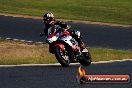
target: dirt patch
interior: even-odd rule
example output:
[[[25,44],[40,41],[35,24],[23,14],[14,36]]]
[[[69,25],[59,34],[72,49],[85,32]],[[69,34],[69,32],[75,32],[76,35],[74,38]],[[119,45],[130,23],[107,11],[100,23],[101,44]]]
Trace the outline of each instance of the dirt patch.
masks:
[[[95,24],[102,25],[115,26],[129,27],[132,27],[132,25],[122,24],[115,24],[109,23],[95,22],[88,21],[78,20],[70,20],[62,19],[58,19],[56,20],[61,20],[67,22],[76,22],[88,24]],[[19,17],[27,18],[36,19],[42,19],[42,17],[38,16],[34,16],[24,15],[16,14],[4,13],[0,13],[0,15],[6,16]]]

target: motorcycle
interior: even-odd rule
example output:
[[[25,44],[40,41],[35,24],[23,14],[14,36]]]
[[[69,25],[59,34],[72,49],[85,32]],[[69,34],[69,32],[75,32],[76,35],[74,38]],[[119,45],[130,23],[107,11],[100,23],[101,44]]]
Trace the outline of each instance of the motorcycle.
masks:
[[[79,46],[78,42],[71,36],[70,37],[70,33],[67,31],[58,31],[60,27],[59,25],[55,25],[51,27],[48,30],[48,35],[46,39],[46,41],[49,45],[49,52],[53,54],[55,54],[55,56],[59,63],[63,66],[65,66],[65,67],[70,65],[70,63],[77,62],[79,62],[81,65],[86,66],[87,66],[91,64],[91,57],[90,53],[87,48],[81,49]]]

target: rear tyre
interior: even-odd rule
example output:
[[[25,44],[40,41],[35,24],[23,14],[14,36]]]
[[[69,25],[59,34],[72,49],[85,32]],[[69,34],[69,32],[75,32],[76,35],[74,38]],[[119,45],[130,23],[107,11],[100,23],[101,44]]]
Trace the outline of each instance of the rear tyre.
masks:
[[[58,45],[55,49],[55,54],[56,58],[60,64],[64,67],[68,67],[70,63],[70,55],[69,55],[67,50],[66,49],[62,50],[61,49]]]
[[[89,66],[91,63],[92,57],[91,59],[91,54],[88,52],[83,52],[81,56],[80,57],[79,63],[84,66]]]

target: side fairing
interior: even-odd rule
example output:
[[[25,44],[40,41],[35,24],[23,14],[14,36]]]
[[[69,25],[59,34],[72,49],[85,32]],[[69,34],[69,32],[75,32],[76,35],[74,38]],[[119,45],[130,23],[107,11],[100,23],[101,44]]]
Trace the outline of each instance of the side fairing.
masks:
[[[74,47],[78,47],[78,43],[75,39],[68,35],[66,36],[64,36],[58,39],[59,40],[66,42],[67,44],[73,47],[74,45]]]

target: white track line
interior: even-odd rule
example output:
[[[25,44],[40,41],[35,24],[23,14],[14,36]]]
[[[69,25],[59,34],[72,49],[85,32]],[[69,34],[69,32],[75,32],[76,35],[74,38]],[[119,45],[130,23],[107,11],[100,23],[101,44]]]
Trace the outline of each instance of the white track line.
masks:
[[[0,67],[17,67],[26,66],[24,67],[31,66],[62,66],[58,63],[54,63],[56,64],[27,64],[13,65],[0,65]],[[124,59],[122,60],[114,60],[106,61],[92,62],[92,64],[99,64],[108,63],[119,62],[128,61],[132,61],[132,59]],[[80,64],[78,63],[71,63],[70,66],[80,66]]]
[[[94,64],[107,63],[119,62],[126,61],[132,61],[132,59],[124,59],[120,60],[116,60],[104,61],[92,62]]]

